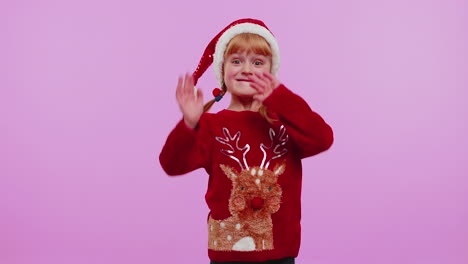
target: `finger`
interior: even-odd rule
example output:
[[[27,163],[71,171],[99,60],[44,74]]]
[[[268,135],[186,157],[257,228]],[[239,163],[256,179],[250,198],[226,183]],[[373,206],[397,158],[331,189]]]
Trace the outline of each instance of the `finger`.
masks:
[[[264,96],[260,94],[255,95],[253,97],[254,101],[257,101],[261,103],[262,101],[263,103],[264,97]]]
[[[178,81],[178,83],[176,89],[176,98],[180,98],[181,94],[182,94],[183,80],[182,76],[179,76]]]
[[[202,102],[203,104],[203,93],[201,89],[197,89],[197,93],[196,98],[197,100]]]
[[[255,83],[251,82],[250,85],[251,87],[255,89],[258,93],[262,93],[266,90],[264,88]]]
[[[194,78],[192,74],[188,74],[188,81],[190,86],[195,86],[194,82]]]
[[[262,75],[265,81],[267,82],[266,87],[266,93],[271,93],[279,84],[274,76],[267,72],[263,72]]]
[[[264,86],[265,84],[260,80],[256,77],[250,77],[249,80],[251,81],[250,83],[252,87],[253,88],[259,91],[259,92],[263,92],[265,87]]]
[[[280,84],[280,83],[276,77],[270,73],[266,72],[264,72],[265,77],[269,79],[271,81],[271,85],[273,89],[276,89]]]
[[[184,77],[183,92],[184,95],[187,96],[188,96],[190,92],[191,93],[193,94],[193,91],[194,90],[190,89],[188,80],[189,76],[188,78],[188,73],[186,73]]]
[[[185,96],[186,93],[185,88],[186,82],[185,75],[180,77],[181,79],[180,94],[181,96]]]
[[[263,79],[262,81],[263,83],[262,87],[263,89],[263,95],[267,96],[271,93],[273,89],[273,85],[271,81],[265,77],[264,78],[263,73],[259,73],[258,75],[262,75]],[[260,80],[260,77],[259,78]]]
[[[264,81],[268,81],[268,78],[265,78],[267,77],[263,75],[267,72],[255,72],[255,76],[256,76],[260,79]]]
[[[268,72],[263,72],[263,76],[267,79],[272,82],[275,82],[275,77],[271,74]]]
[[[265,86],[269,85],[269,80],[266,78],[260,73],[257,72],[254,74],[255,78],[260,85]]]
[[[253,101],[251,108],[252,109],[254,109],[254,111],[258,111],[258,110],[262,104],[262,101],[257,98],[254,98]]]
[[[259,91],[263,91],[264,89],[257,81],[253,80],[252,79],[250,83],[249,83],[251,87]]]

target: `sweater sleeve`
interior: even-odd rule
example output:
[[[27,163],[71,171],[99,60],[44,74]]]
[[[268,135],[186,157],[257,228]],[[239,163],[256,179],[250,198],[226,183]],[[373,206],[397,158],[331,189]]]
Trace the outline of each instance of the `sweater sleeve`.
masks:
[[[300,153],[300,157],[303,158],[317,154],[330,148],[333,142],[333,132],[330,126],[324,121],[322,117],[313,111],[311,109],[304,99],[292,92],[282,84],[273,91],[271,95],[264,100],[263,103],[266,107],[277,115],[280,120],[285,126],[292,140],[295,144]]]
[[[183,119],[179,122],[169,135],[164,146],[159,156],[159,160],[162,167],[167,174],[171,176],[181,175],[202,167],[207,167],[209,154],[208,153],[208,139],[207,132],[208,132],[206,119],[204,115],[201,116],[199,123],[195,129],[188,128]]]

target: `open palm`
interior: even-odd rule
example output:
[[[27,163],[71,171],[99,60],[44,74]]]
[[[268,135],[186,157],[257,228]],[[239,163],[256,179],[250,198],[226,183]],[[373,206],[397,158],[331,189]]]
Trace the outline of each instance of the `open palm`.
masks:
[[[194,80],[192,75],[186,74],[185,78],[179,77],[177,86],[176,91],[176,98],[179,105],[180,109],[183,114],[186,125],[191,128],[195,128],[198,123],[200,118],[203,113],[203,95],[201,89],[195,89],[194,84]]]

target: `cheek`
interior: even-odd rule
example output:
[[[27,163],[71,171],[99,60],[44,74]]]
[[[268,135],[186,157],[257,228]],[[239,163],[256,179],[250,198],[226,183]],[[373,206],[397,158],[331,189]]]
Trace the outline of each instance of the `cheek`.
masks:
[[[229,80],[233,79],[236,73],[234,69],[231,67],[225,67],[224,75],[223,73],[225,79]]]
[[[264,69],[264,73],[265,72],[271,73],[271,68],[272,70],[271,64],[267,64],[269,65],[265,65]]]
[[[268,65],[261,65],[263,66],[256,67],[254,70],[255,72],[260,73],[266,72],[271,73],[270,69],[272,68]]]
[[[270,73],[270,71],[266,68],[262,68],[260,69],[256,72],[261,73],[265,72]]]
[[[271,73],[272,67],[272,66],[271,62],[267,62],[267,63],[263,65],[262,70],[264,72],[266,72]]]

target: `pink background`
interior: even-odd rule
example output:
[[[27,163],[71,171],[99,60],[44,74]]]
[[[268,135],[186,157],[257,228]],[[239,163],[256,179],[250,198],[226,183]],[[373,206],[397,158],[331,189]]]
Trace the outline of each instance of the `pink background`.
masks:
[[[468,34],[467,5],[465,0],[327,1],[133,1],[126,0],[42,1],[11,0],[0,2],[0,122],[0,263],[68,264],[79,263],[208,263],[205,223],[208,210],[204,202],[207,178],[202,169],[178,178],[167,177],[159,166],[158,156],[166,137],[181,116],[175,100],[175,87],[178,75],[194,70],[207,43],[221,29],[236,18],[253,17],[264,20],[279,40],[282,57],[279,79],[306,100],[334,128],[336,140],[330,151],[304,161],[303,204],[303,240],[297,263],[334,264],[396,263],[401,264],[468,264],[468,105]],[[217,85],[211,67],[199,83],[206,96]],[[226,98],[212,110],[220,111],[230,100]]]

